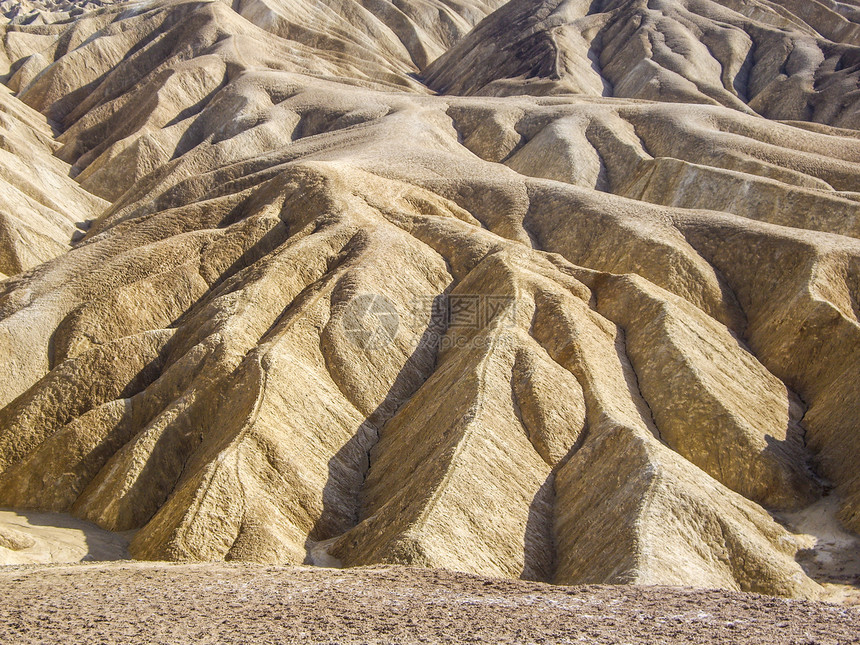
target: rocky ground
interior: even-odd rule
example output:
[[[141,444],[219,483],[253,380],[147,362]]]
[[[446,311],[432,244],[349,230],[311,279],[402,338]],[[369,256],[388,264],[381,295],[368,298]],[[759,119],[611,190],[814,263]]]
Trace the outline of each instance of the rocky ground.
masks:
[[[860,609],[824,603],[780,599],[761,595],[664,587],[587,586],[564,587],[520,581],[493,579],[439,570],[380,566],[347,570],[231,564],[101,563],[97,564],[8,567],[0,570],[0,587],[5,601],[0,608],[0,643],[48,643],[376,643],[702,643],[837,644],[859,642]]]

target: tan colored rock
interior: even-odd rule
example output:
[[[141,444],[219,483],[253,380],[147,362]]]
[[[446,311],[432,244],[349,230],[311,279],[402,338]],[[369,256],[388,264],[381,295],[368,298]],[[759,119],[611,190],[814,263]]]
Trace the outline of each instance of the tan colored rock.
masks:
[[[628,584],[677,584],[726,588],[792,596],[816,596],[821,590],[793,559],[798,543],[762,509],[725,488],[649,436],[637,436],[628,429],[615,428],[591,443],[559,472],[556,482],[558,501],[565,510],[557,518],[556,536],[559,552],[558,582],[566,584],[592,583],[599,580]],[[602,488],[589,487],[583,490],[582,481],[602,481]]]
[[[601,279],[595,286],[598,310],[625,329],[626,352],[637,375],[639,388],[648,404],[662,439],[678,453],[733,490],[769,508],[801,507],[810,503],[818,492],[807,467],[801,422],[803,403],[776,378],[768,372],[730,331],[682,299],[675,297],[635,276]]]
[[[13,551],[20,551],[35,546],[35,540],[30,536],[20,531],[10,527],[4,526],[0,531],[0,547]]]
[[[95,219],[108,204],[83,189],[68,177],[70,167],[52,156],[57,147],[51,126],[43,117],[13,97],[6,88],[0,91],[0,203],[0,273],[12,275],[31,268],[68,250],[75,237],[84,235],[79,229],[87,228],[89,220]]]
[[[856,70],[848,71],[858,53],[860,26],[855,15],[846,18],[822,3],[785,0],[785,9],[771,2],[724,0],[668,0],[656,3],[639,0],[511,0],[425,70],[428,85],[441,93],[500,96],[515,94],[610,96],[665,102],[721,105],[747,113],[754,111],[772,119],[808,120],[856,129],[859,109],[854,99],[844,98],[856,85]]]
[[[111,531],[136,531],[128,549],[135,558],[341,565],[407,563],[543,581],[694,585],[815,598],[826,575],[795,560],[803,544],[769,512],[803,512],[835,487],[845,530],[860,530],[860,481],[857,473],[860,291],[860,146],[853,95],[856,12],[818,3],[810,10],[789,2],[641,1],[384,2],[259,0],[237,3],[163,1],[100,8],[72,20],[19,21],[0,27],[0,59],[10,91],[0,96],[5,215],[0,218],[0,350],[0,505],[73,514]]]

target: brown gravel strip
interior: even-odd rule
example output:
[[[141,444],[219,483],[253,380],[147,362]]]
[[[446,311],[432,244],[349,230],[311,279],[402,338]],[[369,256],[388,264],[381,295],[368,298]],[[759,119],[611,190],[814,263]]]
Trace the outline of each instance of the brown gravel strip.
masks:
[[[860,609],[747,594],[674,588],[593,586],[562,587],[519,581],[489,579],[445,571],[395,567],[377,567],[347,570],[229,564],[100,563],[76,565],[7,567],[0,569],[0,643],[14,645],[35,643],[146,644],[395,643],[638,643],[824,644],[860,643]]]

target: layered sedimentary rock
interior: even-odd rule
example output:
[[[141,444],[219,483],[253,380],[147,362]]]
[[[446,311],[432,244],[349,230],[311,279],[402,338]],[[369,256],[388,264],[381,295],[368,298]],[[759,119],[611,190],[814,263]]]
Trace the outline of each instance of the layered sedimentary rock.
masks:
[[[137,558],[342,564],[409,563],[542,581],[688,584],[813,597],[821,590],[794,559],[799,543],[770,513],[802,509],[827,494],[838,496],[843,526],[860,531],[860,322],[860,147],[856,98],[857,6],[843,2],[810,10],[784,2],[419,2],[231,3],[170,1],[117,4],[62,23],[5,26],[1,46],[11,156],[23,161],[8,183],[30,200],[8,221],[48,242],[0,246],[9,259],[0,288],[0,348],[6,375],[0,384],[0,505],[71,513],[112,531],[136,531],[129,550]]]

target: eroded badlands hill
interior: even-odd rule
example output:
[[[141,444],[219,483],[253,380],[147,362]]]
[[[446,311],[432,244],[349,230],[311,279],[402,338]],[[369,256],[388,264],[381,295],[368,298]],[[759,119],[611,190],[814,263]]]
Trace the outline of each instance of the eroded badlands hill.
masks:
[[[332,564],[406,563],[562,583],[618,582],[693,585],[816,597],[822,588],[798,563],[800,543],[777,519],[834,495],[844,528],[860,532],[860,147],[858,3],[683,0],[652,2],[463,1],[181,2],[120,3],[65,21],[3,26],[0,57],[9,89],[1,98],[5,193],[0,241],[0,353],[0,505],[72,513],[112,531],[136,531],[129,550],[137,558]]]

